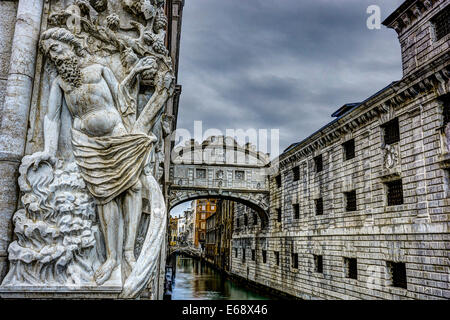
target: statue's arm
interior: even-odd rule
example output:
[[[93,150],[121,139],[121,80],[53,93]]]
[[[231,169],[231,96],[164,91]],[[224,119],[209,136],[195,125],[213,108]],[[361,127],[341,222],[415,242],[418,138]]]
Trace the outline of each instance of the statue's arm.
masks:
[[[56,154],[58,143],[59,134],[60,128],[60,122],[62,105],[63,93],[59,83],[58,79],[55,79],[52,84],[49,97],[48,104],[48,109],[44,119],[44,146],[45,144],[44,152],[52,156]]]

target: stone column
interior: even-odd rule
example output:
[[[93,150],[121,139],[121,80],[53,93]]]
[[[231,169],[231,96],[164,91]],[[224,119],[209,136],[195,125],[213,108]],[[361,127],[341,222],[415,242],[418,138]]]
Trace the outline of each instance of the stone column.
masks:
[[[33,84],[35,70],[35,66],[44,0],[19,0],[18,8],[12,47],[10,65],[0,127],[0,283],[6,272],[7,247],[10,242],[12,233],[11,218],[16,209],[18,197],[18,189],[17,180],[20,161],[24,154]]]

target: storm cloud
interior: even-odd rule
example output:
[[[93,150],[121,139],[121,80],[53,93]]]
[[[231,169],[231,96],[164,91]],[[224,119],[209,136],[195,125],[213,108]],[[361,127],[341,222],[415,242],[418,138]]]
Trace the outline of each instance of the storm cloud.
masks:
[[[395,31],[382,26],[379,30],[369,30],[366,25],[368,6],[374,4],[380,7],[383,20],[404,1],[399,0],[227,0],[186,0],[183,15],[178,82],[183,86],[179,108],[178,127],[193,131],[194,120],[203,121],[203,129],[216,128],[225,133],[225,129],[280,129],[280,152],[293,143],[300,141],[332,120],[331,113],[346,103],[362,101],[391,82],[402,78],[400,49]]]

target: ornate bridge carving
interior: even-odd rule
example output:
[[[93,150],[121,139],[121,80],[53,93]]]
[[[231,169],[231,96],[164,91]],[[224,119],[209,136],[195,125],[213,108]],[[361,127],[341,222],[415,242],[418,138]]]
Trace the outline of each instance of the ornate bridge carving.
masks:
[[[255,147],[249,143],[241,147],[232,137],[214,136],[199,144],[191,140],[184,147],[175,149],[175,153],[170,170],[169,207],[170,208],[187,201],[204,198],[220,198],[240,202],[256,210],[261,219],[264,226],[268,225],[269,195],[269,186],[267,176],[269,158],[267,154],[255,151]]]

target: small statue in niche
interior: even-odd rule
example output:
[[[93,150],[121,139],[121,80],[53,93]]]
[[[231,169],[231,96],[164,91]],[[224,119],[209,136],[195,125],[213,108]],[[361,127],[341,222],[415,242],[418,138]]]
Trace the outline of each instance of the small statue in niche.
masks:
[[[384,164],[387,169],[392,169],[398,162],[398,155],[397,151],[394,147],[390,145],[386,145],[384,149]]]

